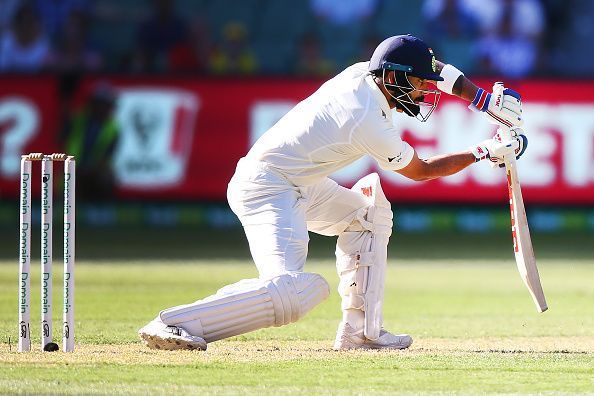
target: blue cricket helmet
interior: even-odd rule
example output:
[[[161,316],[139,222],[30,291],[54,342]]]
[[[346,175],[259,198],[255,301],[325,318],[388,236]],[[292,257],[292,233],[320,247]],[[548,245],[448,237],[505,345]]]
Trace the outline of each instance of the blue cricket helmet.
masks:
[[[369,62],[368,70],[372,72],[383,70],[391,70],[404,72],[411,76],[436,81],[443,81],[443,78],[436,71],[436,60],[432,50],[425,42],[418,38],[410,35],[399,35],[390,37],[386,39],[377,46]]]

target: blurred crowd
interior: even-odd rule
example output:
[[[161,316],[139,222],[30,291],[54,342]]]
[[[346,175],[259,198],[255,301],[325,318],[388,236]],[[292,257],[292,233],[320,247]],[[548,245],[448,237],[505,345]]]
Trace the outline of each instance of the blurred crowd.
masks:
[[[25,73],[46,72],[189,73],[205,75],[269,75],[330,76],[353,62],[368,59],[375,46],[385,37],[396,34],[409,33],[422,37],[433,47],[439,58],[456,65],[468,74],[503,76],[513,78],[540,76],[594,77],[594,63],[588,50],[594,27],[594,2],[586,0],[433,0],[415,1],[379,0],[124,0],[0,0],[0,73]]]

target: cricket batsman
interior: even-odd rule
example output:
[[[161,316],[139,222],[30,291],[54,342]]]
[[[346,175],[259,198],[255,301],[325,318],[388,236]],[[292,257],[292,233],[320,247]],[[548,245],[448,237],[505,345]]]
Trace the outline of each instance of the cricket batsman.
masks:
[[[343,315],[336,334],[334,349],[406,349],[413,343],[408,334],[392,334],[383,328],[382,310],[387,259],[387,247],[393,226],[391,205],[382,191],[378,174],[373,173],[363,178],[350,189],[341,186],[327,176],[366,155],[373,157],[382,169],[396,172],[412,180],[421,181],[454,174],[479,161],[487,159],[494,165],[501,164],[504,155],[513,154],[520,158],[528,142],[519,128],[522,124],[522,103],[518,93],[496,82],[491,93],[479,88],[453,66],[437,61],[431,49],[421,39],[408,35],[389,37],[378,45],[369,62],[356,63],[322,85],[317,91],[297,105],[264,134],[238,163],[228,187],[228,202],[243,226],[260,278],[243,280],[222,288],[215,294],[195,302],[166,309],[139,331],[140,338],[151,348],[171,350],[180,349],[206,349],[208,343],[267,327],[285,325],[296,321],[329,296],[329,285],[322,276],[305,271],[309,237],[309,231],[328,236],[337,236],[336,262]],[[470,102],[471,109],[485,114],[489,121],[512,130],[512,140],[504,141],[498,134],[461,152],[420,159],[414,149],[401,139],[390,109],[425,122],[436,107],[442,92],[455,95]]]

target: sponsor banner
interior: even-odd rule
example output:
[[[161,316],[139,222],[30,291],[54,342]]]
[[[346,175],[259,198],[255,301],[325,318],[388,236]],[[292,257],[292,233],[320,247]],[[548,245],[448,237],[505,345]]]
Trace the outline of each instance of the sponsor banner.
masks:
[[[192,199],[225,200],[227,184],[234,172],[236,163],[247,151],[250,146],[250,129],[268,128],[277,119],[267,118],[265,112],[254,112],[262,102],[273,103],[275,108],[304,98],[315,90],[319,82],[264,80],[196,80],[184,78],[126,78],[108,78],[119,94],[116,117],[120,127],[120,142],[114,157],[114,168],[122,197],[167,200],[188,200]],[[96,84],[106,79],[90,78],[84,80],[74,103],[81,105]]]
[[[225,200],[227,183],[234,171],[237,160],[244,155],[254,141],[299,101],[317,89],[322,81],[277,79],[213,80],[185,78],[91,77],[84,80],[73,102],[73,106],[81,106],[96,83],[107,79],[119,92],[118,105],[114,115],[120,127],[120,140],[113,161],[120,197],[168,200]],[[519,174],[526,203],[557,204],[594,204],[594,82],[566,82],[524,81],[512,85],[524,95],[525,132],[529,139],[529,147],[519,164]],[[57,151],[62,110],[56,98],[56,84],[53,78],[1,77],[0,85],[0,194],[16,198],[18,189],[18,159],[21,153],[33,151]],[[383,187],[389,199],[396,202],[411,203],[498,203],[507,202],[505,171],[491,168],[486,162],[474,165],[456,175],[427,182],[413,182],[393,172],[380,171],[373,159],[365,157],[331,177],[348,187],[370,172],[377,171],[381,174]],[[437,154],[465,150],[472,144],[492,136],[496,129],[480,115],[467,110],[465,102],[442,94],[442,101],[427,123],[397,113],[394,118],[403,138],[411,144],[422,158]],[[487,88],[491,81],[478,81]]]
[[[59,131],[58,126],[61,120],[63,110],[58,99],[58,85],[56,79],[36,76],[18,76],[8,77],[0,77],[0,198],[7,197],[14,198],[18,196],[20,168],[20,158],[23,153],[38,152],[54,153],[58,151],[59,145]],[[37,179],[40,171],[36,166],[33,170],[34,177],[40,182],[32,182],[32,191],[39,196],[41,181]]]

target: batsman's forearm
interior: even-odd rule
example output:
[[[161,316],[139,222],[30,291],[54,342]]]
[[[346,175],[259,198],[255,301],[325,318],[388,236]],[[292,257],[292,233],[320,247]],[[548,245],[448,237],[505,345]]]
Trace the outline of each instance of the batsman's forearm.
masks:
[[[460,76],[454,85],[453,90],[453,94],[469,102],[473,101],[477,92],[479,88],[470,80],[464,76]]]
[[[454,174],[464,169],[470,165],[476,162],[474,155],[469,152],[459,152],[461,153],[448,154],[431,157],[422,161],[426,163],[425,172],[423,180],[429,180]]]
[[[463,75],[456,80],[452,89],[452,93],[456,96],[464,100],[470,102],[474,99],[479,87],[475,85],[472,81]],[[436,61],[436,69],[440,74],[445,64],[440,61]]]

